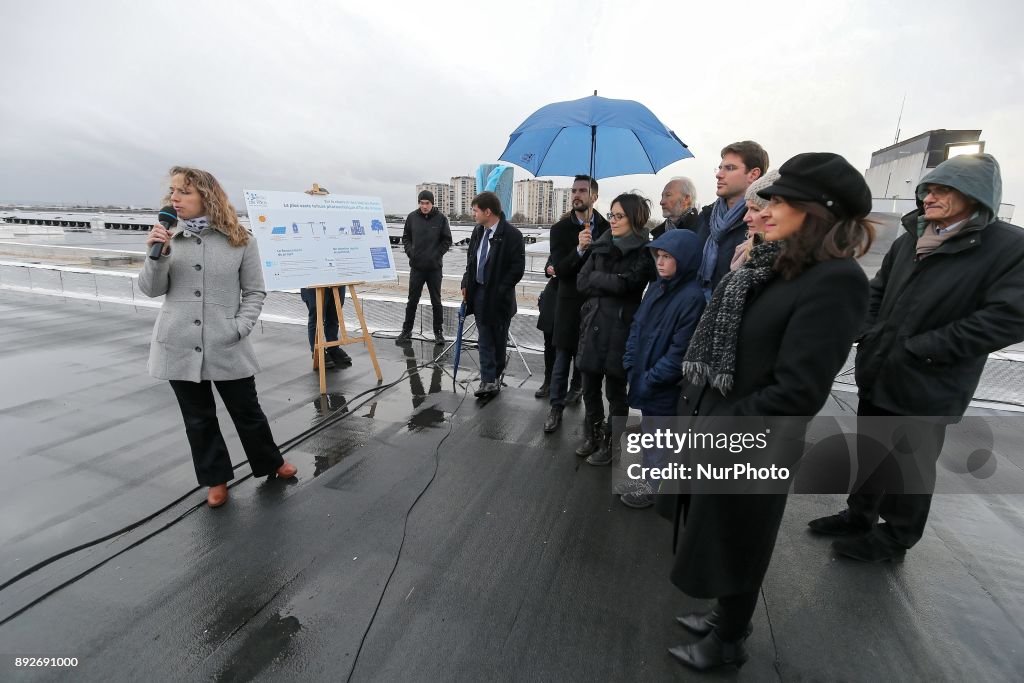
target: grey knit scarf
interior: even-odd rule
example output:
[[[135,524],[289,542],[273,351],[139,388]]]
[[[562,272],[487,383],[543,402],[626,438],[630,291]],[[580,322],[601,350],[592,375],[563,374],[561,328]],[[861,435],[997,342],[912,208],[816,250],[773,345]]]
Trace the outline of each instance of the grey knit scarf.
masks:
[[[749,294],[755,288],[772,280],[776,275],[773,268],[777,257],[783,246],[783,241],[769,241],[752,248],[747,262],[737,270],[727,273],[714,291],[712,297],[695,330],[682,365],[683,374],[689,382],[698,385],[709,383],[725,396],[733,388],[738,332]]]

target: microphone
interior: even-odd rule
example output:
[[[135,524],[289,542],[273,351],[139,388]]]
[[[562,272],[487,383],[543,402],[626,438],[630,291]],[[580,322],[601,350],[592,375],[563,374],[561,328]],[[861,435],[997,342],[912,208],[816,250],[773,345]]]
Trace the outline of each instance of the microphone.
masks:
[[[158,221],[165,229],[169,230],[175,227],[178,221],[177,214],[173,207],[168,205],[162,208],[158,215]],[[149,254],[149,259],[157,260],[161,257],[163,248],[166,243],[158,243],[152,245]]]

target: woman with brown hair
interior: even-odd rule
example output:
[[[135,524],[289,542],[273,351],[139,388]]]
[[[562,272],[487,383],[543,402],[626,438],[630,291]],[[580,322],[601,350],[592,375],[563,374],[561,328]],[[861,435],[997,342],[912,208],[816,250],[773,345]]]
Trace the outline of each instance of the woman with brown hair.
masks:
[[[228,500],[227,482],[234,477],[230,457],[219,427],[211,384],[215,385],[235,425],[254,476],[295,477],[296,467],[284,461],[258,401],[253,373],[260,370],[248,336],[258,320],[266,294],[257,243],[241,224],[221,185],[209,172],[187,167],[172,167],[169,192],[165,199],[176,211],[180,223],[173,233],[157,223],[148,234],[147,247],[164,244],[160,259],[147,259],[139,277],[139,287],[148,297],[166,296],[152,334],[148,371],[155,378],[169,380],[180,406],[199,484],[209,487],[207,503],[216,508]]]
[[[648,244],[649,234],[646,225],[650,217],[650,201],[637,193],[624,193],[613,199],[608,217],[610,229],[602,233],[590,246],[590,253],[577,278],[577,290],[586,297],[581,310],[580,335],[576,361],[583,375],[586,439],[575,453],[591,465],[603,466],[612,464],[612,429],[604,427],[605,412],[601,392],[602,381],[609,404],[609,418],[626,417],[628,413],[626,372],[622,363],[631,324],[647,285],[658,276]]]
[[[855,259],[866,253],[874,237],[874,227],[866,218],[872,207],[870,190],[860,173],[839,155],[824,153],[800,154],[781,166],[779,179],[758,193],[770,201],[764,211],[766,241],[752,248],[748,261],[721,280],[693,336],[682,367],[687,383],[680,398],[680,416],[788,417],[799,441],[806,423],[823,407],[833,383],[867,314],[868,280]],[[677,496],[673,498],[677,531],[672,581],[689,596],[718,600],[711,612],[678,617],[680,624],[703,639],[669,649],[671,654],[686,665],[699,670],[744,663],[748,656],[743,644],[752,630],[750,622],[771,557],[786,502],[786,493]],[[788,455],[780,450],[772,455],[781,459]]]

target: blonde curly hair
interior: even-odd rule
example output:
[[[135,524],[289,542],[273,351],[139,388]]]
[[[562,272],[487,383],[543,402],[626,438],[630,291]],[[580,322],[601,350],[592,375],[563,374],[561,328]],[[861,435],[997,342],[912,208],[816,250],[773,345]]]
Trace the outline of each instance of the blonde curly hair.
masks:
[[[230,202],[222,186],[211,173],[194,167],[174,166],[169,171],[169,177],[182,176],[186,185],[191,187],[199,193],[210,225],[226,235],[231,245],[236,247],[247,245],[251,235],[240,223],[235,209]],[[170,202],[170,192],[163,200],[165,204]]]

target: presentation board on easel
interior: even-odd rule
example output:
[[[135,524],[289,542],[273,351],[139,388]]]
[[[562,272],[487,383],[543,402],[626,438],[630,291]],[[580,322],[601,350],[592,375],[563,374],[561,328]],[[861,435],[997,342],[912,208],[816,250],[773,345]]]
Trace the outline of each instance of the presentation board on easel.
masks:
[[[360,281],[364,282],[395,281],[397,276],[381,200],[374,197],[335,195],[316,196],[300,192],[245,190],[244,194],[252,231],[259,246],[267,289],[279,291],[332,283]]]

